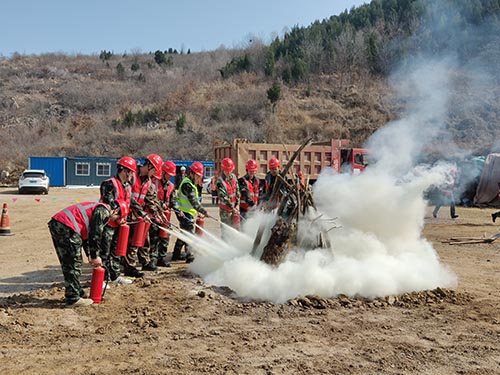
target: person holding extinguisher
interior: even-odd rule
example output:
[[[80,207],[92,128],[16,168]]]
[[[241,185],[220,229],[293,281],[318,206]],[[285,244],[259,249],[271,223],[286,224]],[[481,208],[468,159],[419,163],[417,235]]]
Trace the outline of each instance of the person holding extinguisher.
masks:
[[[117,162],[116,167],[117,171],[116,175],[103,181],[100,186],[100,202],[110,205],[111,208],[115,209],[122,205],[126,206],[130,210],[131,194],[132,192],[131,185],[134,175],[137,170],[137,163],[135,159],[129,156],[123,156]],[[122,257],[116,254],[118,237],[121,227],[117,225],[110,225],[105,228],[104,235],[108,241],[106,250],[100,254],[110,280],[113,284],[131,284],[132,280],[121,276],[121,261]]]
[[[204,169],[202,162],[195,161],[191,165],[187,175],[180,183],[177,193],[176,198],[179,209],[176,213],[180,228],[191,233],[195,233],[195,221],[197,216],[204,217],[209,214],[199,201],[199,193],[196,185],[203,181]],[[177,238],[174,248],[171,261],[185,260],[188,264],[194,261],[194,256],[186,243],[179,238]],[[181,254],[181,250],[185,245],[186,251],[186,255]]]
[[[222,174],[217,181],[217,192],[219,199],[219,213],[221,222],[236,229],[239,229],[240,219],[240,192],[237,178],[232,172],[234,171],[235,167],[233,160],[229,158],[224,158],[221,163]],[[221,237],[224,239],[227,235],[227,227],[221,224]]]
[[[87,256],[90,265],[94,267],[102,267],[102,260],[100,256],[106,243],[103,233],[109,222],[119,222],[123,219],[120,213],[120,208],[112,210],[109,205],[98,202],[83,202],[65,208],[54,215],[48,224],[53,243],[63,272],[65,289],[65,303],[67,307],[87,306],[93,304],[93,300],[86,297],[80,283],[82,260],[82,248]]]
[[[170,237],[168,233],[159,227],[169,227],[171,218],[171,212],[180,210],[175,197],[175,184],[170,179],[176,176],[176,164],[169,160],[164,162],[162,168],[161,179],[155,180],[157,191],[158,201],[161,206],[160,208],[166,217],[167,221],[165,224],[152,225],[149,230],[150,242],[150,264],[143,266],[143,270],[148,270],[153,271],[160,267],[172,267],[167,259],[167,255]]]

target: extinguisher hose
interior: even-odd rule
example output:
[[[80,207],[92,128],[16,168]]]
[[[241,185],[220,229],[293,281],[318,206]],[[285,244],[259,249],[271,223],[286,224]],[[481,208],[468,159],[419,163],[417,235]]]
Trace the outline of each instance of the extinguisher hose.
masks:
[[[109,270],[111,269],[111,254],[109,254],[108,258],[105,265],[103,265],[103,266],[105,270],[105,284],[102,291],[102,295],[101,298],[104,298],[105,293],[108,287],[108,286],[110,279],[110,274]]]

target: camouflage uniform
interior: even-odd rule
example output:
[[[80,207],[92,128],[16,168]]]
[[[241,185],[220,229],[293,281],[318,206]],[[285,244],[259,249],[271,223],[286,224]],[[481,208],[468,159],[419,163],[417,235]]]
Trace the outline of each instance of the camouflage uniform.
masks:
[[[48,226],[57,255],[63,272],[65,288],[65,301],[68,306],[74,303],[80,298],[84,296],[84,292],[80,284],[80,280],[82,263],[82,255],[81,251],[83,247],[85,252],[90,258],[94,259],[104,253],[107,245],[103,233],[109,218],[110,213],[107,207],[103,205],[98,205],[93,212],[89,225],[89,235],[88,239],[84,241],[81,236],[71,228],[53,218],[49,221]]]
[[[116,255],[115,253],[117,246],[117,242],[119,231],[119,227],[106,226],[104,229],[103,238],[106,246],[103,250],[101,257],[103,264],[109,273],[110,280],[116,280],[120,274],[121,257]],[[117,193],[111,180],[106,180],[101,183],[100,190],[102,203],[109,204],[112,209],[119,207],[116,201]],[[128,182],[122,183],[124,189],[130,188]]]
[[[255,175],[252,179],[247,173],[245,176],[239,178],[238,182],[240,193],[240,213],[242,217],[246,219],[247,213],[252,209],[257,206],[259,200],[260,190],[261,184],[259,179]],[[248,183],[253,190],[250,193]]]
[[[144,200],[144,204],[142,207],[133,197],[131,201],[131,206],[132,213],[129,217],[132,222],[139,218],[143,218],[148,215],[145,209],[151,214],[156,216],[158,213],[158,203],[156,195],[157,195],[155,186],[151,183],[148,188]],[[149,255],[149,241],[147,238],[144,247],[132,246],[128,245],[127,253],[125,259],[125,273],[127,276],[127,271],[134,270],[136,265],[137,260],[142,264],[148,264],[150,260]],[[129,238],[132,239],[137,226],[132,224]],[[136,178],[141,178],[143,185],[150,178],[146,176],[138,176],[137,174]]]
[[[176,199],[179,209],[183,214],[183,216],[177,215],[180,228],[185,230],[191,233],[195,233],[195,217],[198,212],[206,216],[207,212],[203,207],[199,201],[198,196],[198,191],[193,181],[190,177],[185,177],[179,186],[178,193]],[[181,251],[183,246],[186,245],[186,256],[191,256],[190,251],[186,243],[177,237],[172,257],[172,260],[177,260],[181,259]]]
[[[233,226],[232,217],[233,213],[227,210],[239,207],[239,203],[240,195],[239,187],[237,179],[235,175],[231,173],[228,177],[223,173],[217,180],[216,187],[217,185],[217,192],[219,199],[219,213],[221,222],[229,226]],[[235,186],[235,196],[234,201],[232,201],[226,186],[225,182]],[[221,224],[221,234],[224,238],[226,234],[226,228]],[[226,209],[221,208],[225,207]]]
[[[159,236],[160,229],[156,225],[152,225],[149,232],[150,238],[150,255],[151,261],[156,264],[159,259],[164,259],[167,255],[170,237],[164,238]],[[160,209],[168,208],[175,212],[179,210],[177,200],[175,196],[175,188],[170,197],[167,197],[165,193],[164,198],[159,200],[161,205]],[[167,180],[166,182],[162,182],[163,191],[166,192],[168,188],[169,184],[173,184]],[[169,226],[168,222],[165,226]]]

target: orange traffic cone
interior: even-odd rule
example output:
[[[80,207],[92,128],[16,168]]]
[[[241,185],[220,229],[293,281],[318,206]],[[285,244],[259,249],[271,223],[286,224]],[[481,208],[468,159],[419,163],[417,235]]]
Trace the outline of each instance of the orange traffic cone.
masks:
[[[7,203],[4,203],[3,205],[1,217],[0,222],[0,236],[8,236],[13,235],[10,230],[10,223],[8,215]]]

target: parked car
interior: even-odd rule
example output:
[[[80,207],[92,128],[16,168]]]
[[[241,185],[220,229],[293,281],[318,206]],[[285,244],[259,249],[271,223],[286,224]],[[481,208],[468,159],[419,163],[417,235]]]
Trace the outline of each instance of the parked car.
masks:
[[[45,171],[46,170],[39,170],[31,169],[29,170],[24,170],[19,179],[18,188],[19,194],[28,193],[37,193],[48,194],[50,184],[50,180]]]

